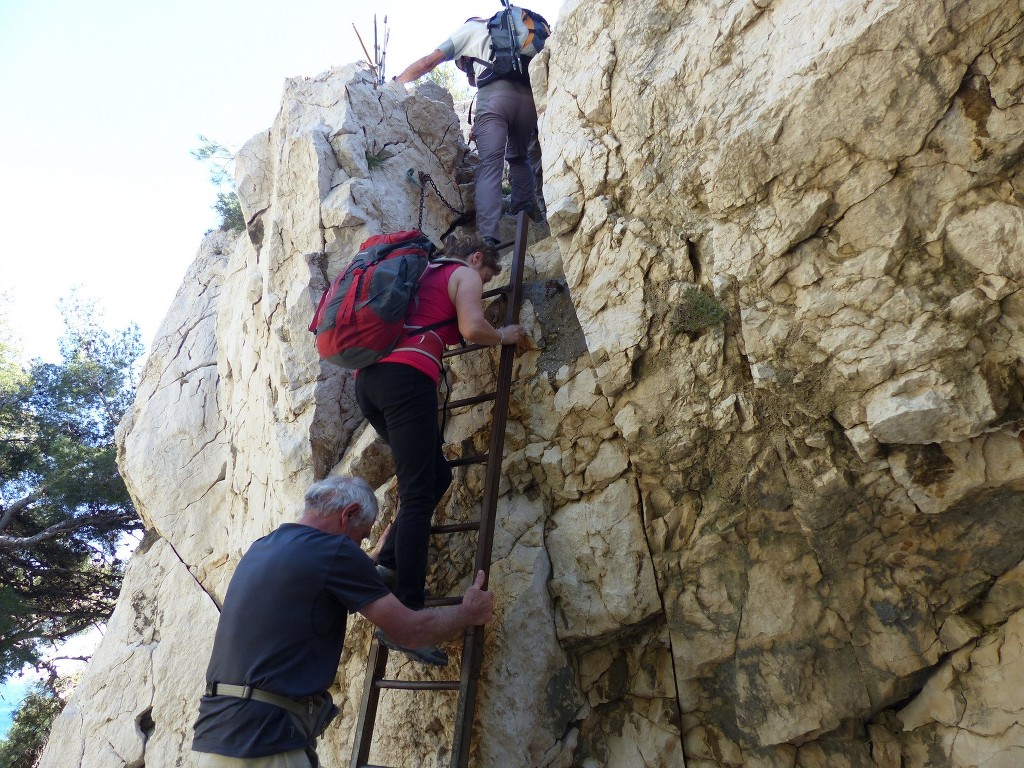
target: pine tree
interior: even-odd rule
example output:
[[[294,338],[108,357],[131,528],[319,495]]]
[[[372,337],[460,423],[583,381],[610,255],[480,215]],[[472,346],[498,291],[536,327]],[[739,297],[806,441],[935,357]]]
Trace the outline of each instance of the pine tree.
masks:
[[[0,347],[0,681],[29,664],[43,664],[43,650],[108,619],[120,589],[124,563],[117,554],[126,534],[143,529],[117,468],[114,430],[133,399],[137,364],[142,348],[136,326],[113,334],[99,326],[94,304],[73,298],[61,304],[67,330],[60,342],[61,362],[20,364],[11,347]]]
[[[10,730],[5,739],[0,740],[0,768],[34,768],[46,744],[53,722],[63,709],[65,702],[59,693],[41,683],[31,689],[16,713]]]

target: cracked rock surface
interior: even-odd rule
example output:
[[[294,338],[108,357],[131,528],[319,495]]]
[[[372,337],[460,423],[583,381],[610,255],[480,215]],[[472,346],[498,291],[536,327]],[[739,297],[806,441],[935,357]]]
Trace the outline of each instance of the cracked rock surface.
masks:
[[[560,18],[558,43],[538,62],[546,195],[551,226],[597,384],[618,429],[606,438],[624,453],[640,494],[645,536],[668,629],[687,766],[1015,765],[1020,757],[1021,690],[993,672],[963,664],[954,687],[927,683],[950,665],[950,653],[1009,659],[991,649],[1012,611],[984,624],[969,616],[1024,556],[1016,510],[1021,502],[1020,266],[1023,262],[1024,22],[1019,2],[972,3],[737,3],[571,3]],[[936,700],[937,692],[1014,714],[951,718]],[[725,318],[694,329],[693,288],[720,302]],[[942,718],[911,704],[922,688]],[[573,65],[584,46],[590,66]]]
[[[1024,11],[1017,0],[806,2],[568,0],[547,50],[533,62],[551,236],[530,245],[522,319],[534,348],[517,358],[490,580],[498,599],[480,686],[474,764],[487,768],[833,768],[1006,768],[1022,763],[1024,703],[1024,442]],[[190,730],[220,599],[236,562],[251,541],[297,513],[305,485],[328,472],[357,472],[377,486],[384,524],[397,507],[388,451],[361,423],[347,373],[318,362],[307,324],[320,293],[368,234],[414,226],[420,195],[407,170],[429,172],[449,200],[473,200],[461,178],[467,150],[449,97],[433,84],[375,89],[363,67],[351,66],[287,83],[279,117],[240,152],[237,181],[249,229],[237,241],[208,237],[163,325],[132,410],[119,431],[120,465],[154,542],[138,554],[103,645],[55,732],[42,765],[124,766],[189,764]],[[372,762],[390,765],[447,766],[454,700],[396,692],[383,698]],[[342,714],[320,743],[324,764],[347,764],[361,693],[369,626],[355,618],[333,692]],[[429,587],[436,595],[462,592],[473,568],[474,540],[463,533],[432,544]],[[434,522],[473,520],[484,486],[479,469],[461,468]],[[478,394],[494,380],[498,358],[487,353],[455,359],[450,372],[453,399]],[[453,452],[482,453],[489,437],[486,405],[450,417],[445,433]],[[428,193],[423,227],[436,239],[455,215]],[[394,659],[391,676],[437,676]]]

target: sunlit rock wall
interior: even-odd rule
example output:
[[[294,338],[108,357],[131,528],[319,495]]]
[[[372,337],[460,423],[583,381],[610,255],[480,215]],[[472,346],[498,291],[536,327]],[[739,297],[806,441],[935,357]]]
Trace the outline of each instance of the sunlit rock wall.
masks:
[[[1024,247],[1024,69],[1020,2],[761,3],[581,2],[562,11],[558,42],[548,61],[543,121],[547,210],[599,386],[614,417],[619,445],[638,478],[645,532],[667,623],[688,765],[805,766],[1017,765],[1022,756],[1018,575],[1024,549],[1021,357]],[[725,321],[695,329],[704,309],[689,288],[721,302]],[[575,63],[585,46],[589,67]]]
[[[520,357],[510,413],[491,582],[499,600],[481,683],[474,764],[488,768],[559,767],[1006,768],[1022,759],[1024,573],[1021,351],[1024,347],[1024,41],[1024,14],[1017,0],[954,2],[570,2],[546,51],[534,64],[551,237],[530,247],[523,319],[534,348]],[[208,238],[164,324],[132,412],[120,429],[121,467],[150,530],[100,652],[53,735],[42,765],[122,766],[191,764],[187,746],[219,603],[235,563],[253,539],[295,515],[307,482],[332,471],[357,472],[379,487],[385,521],[394,513],[395,491],[387,453],[359,421],[348,374],[318,363],[307,325],[318,294],[367,234],[415,225],[423,170],[459,208],[473,200],[464,175],[465,146],[448,96],[435,86],[374,88],[367,72],[353,66],[289,83],[274,126],[242,149],[237,177],[249,229],[236,243]],[[400,692],[384,696],[373,762],[392,765],[447,766],[454,700]],[[348,763],[370,628],[354,621],[334,692],[342,713],[320,746],[325,765]],[[473,538],[466,534],[434,549],[430,585],[435,593],[460,592],[472,571]],[[460,469],[437,522],[472,518],[484,485],[478,469]],[[481,452],[488,438],[486,406],[452,417],[445,432],[454,451]],[[496,357],[485,351],[452,364],[453,397],[477,393],[493,379]],[[423,229],[439,237],[455,216],[429,191]],[[392,675],[439,676],[396,660]]]

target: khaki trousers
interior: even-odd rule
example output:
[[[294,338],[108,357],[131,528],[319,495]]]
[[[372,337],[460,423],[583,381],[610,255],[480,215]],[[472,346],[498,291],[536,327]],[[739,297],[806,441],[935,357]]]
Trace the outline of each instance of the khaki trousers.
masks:
[[[311,763],[303,749],[256,758],[235,758],[209,753],[196,752],[198,759],[197,768],[310,768]]]

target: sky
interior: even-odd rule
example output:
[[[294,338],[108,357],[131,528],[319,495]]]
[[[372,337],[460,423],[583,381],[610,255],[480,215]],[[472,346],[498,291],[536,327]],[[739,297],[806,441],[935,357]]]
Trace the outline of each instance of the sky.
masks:
[[[28,692],[31,681],[25,678],[11,680],[8,684],[0,687],[0,734],[6,734],[10,727],[13,716],[21,701]]]
[[[77,286],[82,297],[96,299],[108,329],[138,323],[147,350],[206,231],[218,225],[208,167],[191,157],[201,134],[235,149],[274,122],[286,78],[315,75],[334,66],[365,59],[353,23],[373,55],[374,14],[381,43],[387,18],[386,76],[390,77],[435,48],[469,15],[487,16],[501,8],[499,0],[451,0],[430,4],[409,0],[381,0],[376,4],[351,0],[244,0],[0,0],[0,294],[8,294],[8,320],[27,358],[57,359],[57,340],[64,329],[56,302]],[[528,5],[554,23],[562,0],[534,0]]]
[[[350,0],[144,0],[0,0],[0,296],[7,295],[7,320],[26,358],[58,359],[57,341],[64,329],[57,303],[76,289],[83,298],[95,300],[110,330],[137,324],[148,350],[205,232],[219,225],[208,167],[191,157],[201,134],[235,150],[274,122],[286,78],[311,75],[365,58],[352,24],[373,56],[374,15],[381,44],[387,19],[386,75],[390,77],[432,50],[469,16],[488,16],[501,8],[499,0],[452,0],[428,4],[418,0],[381,0],[375,4]],[[18,680],[0,688],[0,738],[7,733],[10,711],[23,694]],[[562,0],[533,0],[527,5],[555,23]]]

